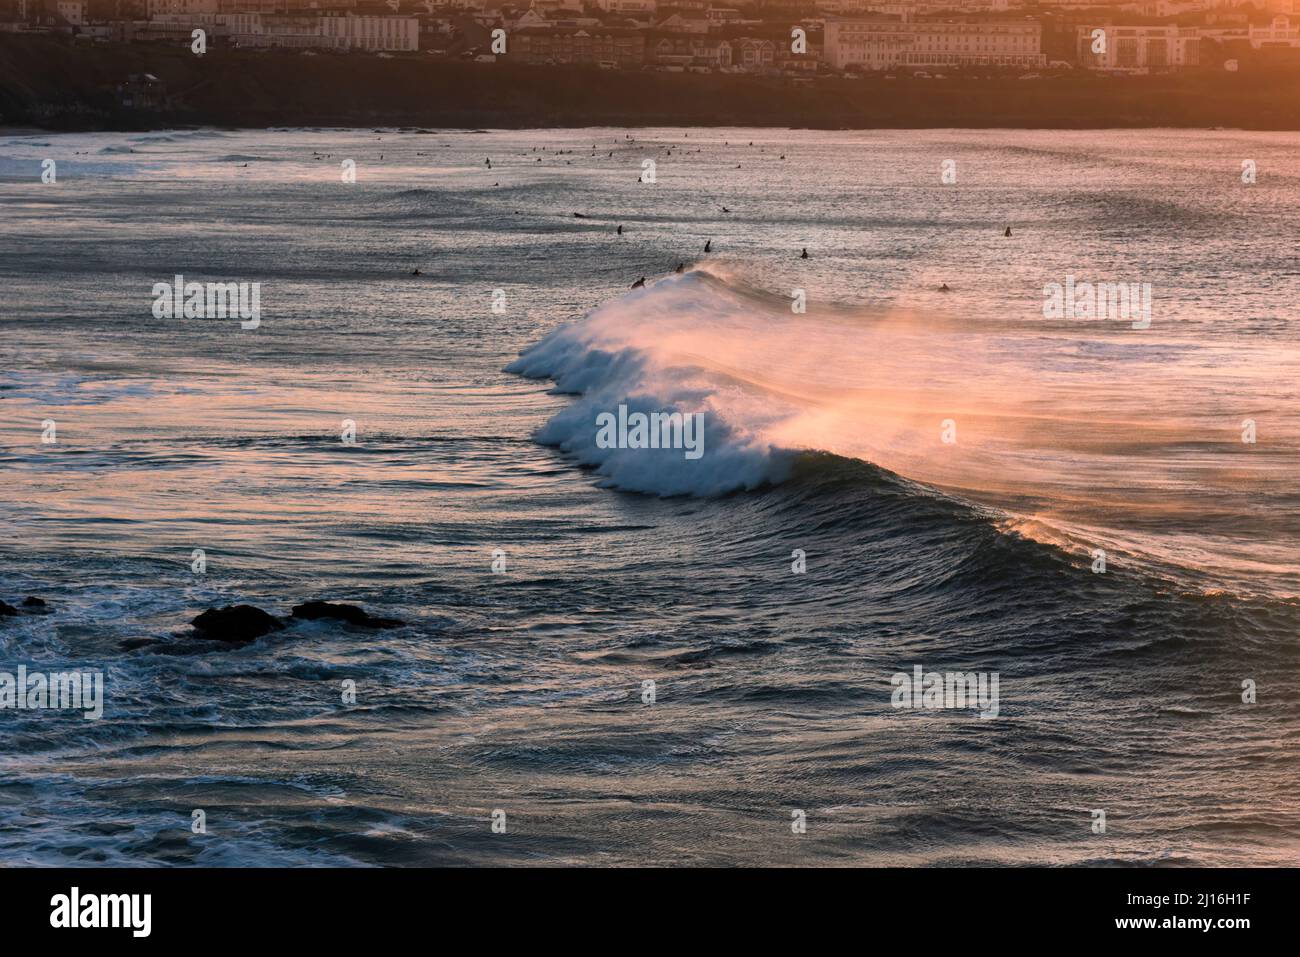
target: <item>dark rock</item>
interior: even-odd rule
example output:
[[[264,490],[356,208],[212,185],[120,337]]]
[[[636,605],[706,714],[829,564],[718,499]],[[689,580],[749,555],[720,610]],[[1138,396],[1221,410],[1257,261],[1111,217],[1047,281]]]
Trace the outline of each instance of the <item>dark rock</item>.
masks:
[[[40,598],[33,596],[28,596],[21,602],[21,609],[23,613],[42,615],[50,613],[52,609],[49,607],[47,602]]]
[[[144,637],[123,640],[119,644],[119,648],[123,650],[129,651],[161,643],[159,639]]]
[[[324,601],[310,601],[293,607],[291,614],[293,618],[310,620],[327,619],[338,620],[355,626],[380,629],[400,627],[405,623],[396,619],[381,618],[372,616],[358,606]]]
[[[209,608],[192,620],[192,624],[200,637],[230,643],[248,643],[270,632],[282,630],[284,626],[280,620],[260,609],[250,605],[234,605],[219,609]]]
[[[19,613],[18,609],[1,600],[0,602],[0,617],[17,616]]]

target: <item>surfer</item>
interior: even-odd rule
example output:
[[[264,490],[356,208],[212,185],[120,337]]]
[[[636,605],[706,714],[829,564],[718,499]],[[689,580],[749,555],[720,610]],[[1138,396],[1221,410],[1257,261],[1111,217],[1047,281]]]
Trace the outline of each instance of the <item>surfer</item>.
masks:
[[[631,287],[633,289],[644,287],[645,283],[645,277],[643,276],[633,283]]]
[[[684,269],[684,263],[681,262],[680,261],[675,270],[675,273],[679,274],[683,273]]]
[[[1011,237],[1012,235],[1011,227],[1007,226],[1005,230],[1004,237]]]
[[[707,240],[704,248],[704,252],[707,253],[711,252],[711,239]]]
[[[800,258],[805,260],[809,258],[809,255],[807,251],[806,247],[804,247]]]

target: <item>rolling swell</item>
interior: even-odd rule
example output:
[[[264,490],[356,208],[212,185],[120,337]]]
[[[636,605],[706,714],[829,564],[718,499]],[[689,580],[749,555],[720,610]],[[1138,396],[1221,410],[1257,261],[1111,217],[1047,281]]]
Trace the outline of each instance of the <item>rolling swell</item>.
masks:
[[[575,398],[535,433],[536,441],[559,449],[610,487],[655,495],[712,497],[782,483],[801,453],[821,451],[872,464],[1000,516],[1005,529],[1083,557],[1102,549],[1115,564],[1190,591],[1300,597],[1300,580],[1291,561],[1298,535],[1284,478],[1300,458],[1300,448],[1280,425],[1266,452],[1244,459],[1240,437],[1223,426],[1225,401],[1283,420],[1292,414],[1253,380],[1233,374],[1214,336],[1202,341],[1127,336],[1128,325],[1041,325],[995,317],[975,321],[889,308],[870,309],[819,303],[809,314],[713,265],[659,280],[605,303],[578,322],[560,327],[521,354],[506,371],[555,382],[554,391]],[[630,414],[681,413],[702,423],[703,450],[621,447],[600,434],[596,423],[620,410]],[[1253,363],[1286,365],[1270,342],[1251,344]],[[1143,410],[1120,391],[1127,374],[1143,376]],[[1277,516],[1266,544],[1255,530],[1262,507]],[[1206,379],[1207,367],[1226,371]]]
[[[835,454],[816,445],[819,436],[837,444],[836,434],[807,427],[828,403],[824,396],[766,375],[761,366],[720,361],[737,334],[758,340],[789,323],[785,301],[746,284],[743,278],[697,270],[652,284],[605,304],[577,323],[561,327],[521,354],[506,371],[555,381],[554,392],[575,397],[534,435],[600,477],[600,485],[641,493],[711,499],[764,488],[750,515],[760,520],[728,545],[738,553],[763,540],[815,541],[820,549],[845,556],[868,550],[869,575],[858,562],[843,562],[822,571],[834,590],[828,600],[849,603],[865,597],[945,629],[998,627],[1006,636],[1020,635],[1003,647],[1049,658],[1061,651],[1060,667],[1077,667],[1079,655],[1131,657],[1171,650],[1169,632],[1180,636],[1176,646],[1200,655],[1225,653],[1255,640],[1278,653],[1277,630],[1300,623],[1300,603],[1287,598],[1205,587],[1199,575],[1168,561],[1139,561],[1117,548],[1105,574],[1092,573],[1089,541],[1068,535],[1030,533],[1015,511],[963,494],[963,489],[915,480],[858,455]],[[687,460],[680,450],[600,448],[596,440],[596,417],[621,405],[632,411],[703,412],[705,454],[700,461]],[[1015,465],[1010,459],[988,465],[988,482]]]
[[[1005,636],[1015,635],[1019,618],[1024,625],[1019,639],[1000,645],[1009,654],[1023,654],[1064,668],[1077,666],[1079,657],[1116,661],[1156,660],[1171,655],[1239,661],[1243,654],[1294,664],[1298,651],[1283,636],[1300,626],[1300,603],[1290,600],[1188,590],[1141,570],[1120,568],[1093,575],[1088,557],[1006,530],[997,511],[961,501],[867,463],[824,453],[801,454],[788,481],[765,492],[764,524],[751,530],[752,536],[794,541],[813,539],[821,553],[846,557],[818,571],[836,583],[836,595],[846,601],[866,597],[890,605],[919,623],[945,629],[996,625]]]

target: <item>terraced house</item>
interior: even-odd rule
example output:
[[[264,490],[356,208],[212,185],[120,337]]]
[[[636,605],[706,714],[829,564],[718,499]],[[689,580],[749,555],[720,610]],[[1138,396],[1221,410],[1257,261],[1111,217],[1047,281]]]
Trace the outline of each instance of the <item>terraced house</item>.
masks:
[[[591,64],[607,68],[638,68],[646,62],[646,39],[644,34],[629,28],[606,28],[590,29],[559,27],[530,27],[512,32],[510,54],[513,59],[533,64]]]

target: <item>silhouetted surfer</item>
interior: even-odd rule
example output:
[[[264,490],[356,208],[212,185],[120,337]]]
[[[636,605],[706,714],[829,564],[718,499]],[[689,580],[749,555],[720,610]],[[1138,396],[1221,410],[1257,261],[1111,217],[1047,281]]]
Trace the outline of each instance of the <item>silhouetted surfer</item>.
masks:
[[[645,277],[643,276],[633,283],[631,287],[633,289],[644,287],[645,283]]]
[[[809,258],[809,255],[807,251],[806,247],[804,247],[800,258],[805,260]]]
[[[1011,237],[1012,235],[1011,227],[1007,226],[1005,230],[1004,237]]]
[[[705,253],[711,252],[711,240],[707,240],[704,249]]]
[[[419,276],[423,273],[417,268],[414,268],[410,274],[412,276]]]
[[[675,269],[675,273],[681,274],[684,270],[684,263],[679,263]]]
[[[617,234],[621,236],[623,233],[623,228],[621,224],[617,226]]]
[[[491,169],[491,163],[490,158],[486,158],[485,160],[485,164],[487,168]]]
[[[943,292],[949,292],[950,290],[946,283],[943,283],[938,291]]]

